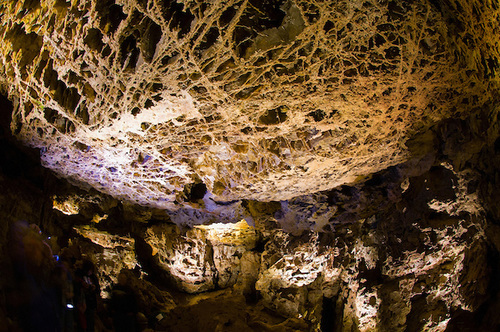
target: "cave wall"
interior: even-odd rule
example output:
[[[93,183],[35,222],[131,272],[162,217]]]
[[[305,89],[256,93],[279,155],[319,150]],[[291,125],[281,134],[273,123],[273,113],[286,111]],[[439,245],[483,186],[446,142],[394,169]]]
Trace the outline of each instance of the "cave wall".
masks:
[[[73,208],[78,207],[78,214],[67,216],[59,210],[53,210],[52,221],[41,225],[45,234],[58,233],[65,222],[73,229],[72,242],[97,263],[105,297],[121,268],[127,270],[140,296],[143,311],[151,318],[161,312],[163,319],[154,322],[157,329],[185,331],[196,329],[254,330],[417,331],[495,331],[500,323],[497,319],[500,235],[499,217],[496,205],[498,170],[493,162],[498,156],[498,109],[485,109],[465,119],[452,119],[441,122],[413,140],[431,142],[426,154],[416,159],[373,174],[356,184],[279,202],[244,201],[240,203],[255,224],[251,226],[244,220],[235,224],[210,224],[181,229],[163,215],[139,207],[126,209],[137,213],[125,217],[120,203],[94,192],[90,195],[75,187],[70,192],[63,186],[59,197],[74,196]],[[25,218],[39,224],[43,213],[32,204],[32,196],[16,194],[15,199],[3,200],[5,206],[16,206],[9,219]],[[33,183],[29,176],[14,177],[8,172],[4,177],[15,183]],[[10,185],[11,191],[20,192],[31,187]],[[58,203],[49,195],[52,206],[59,207]],[[95,213],[106,217],[96,222]],[[39,199],[46,197],[41,190]]]
[[[163,316],[153,323],[158,330],[208,330],[461,331],[498,331],[500,252],[499,164],[500,152],[498,94],[498,2],[438,1],[397,2],[391,1],[336,2],[292,1],[268,7],[264,1],[251,6],[228,2],[209,8],[198,2],[146,2],[23,1],[0,4],[2,46],[0,68],[2,89],[15,101],[13,112],[2,98],[0,257],[3,271],[8,271],[9,228],[21,219],[38,225],[45,235],[61,239],[54,247],[76,248],[97,264],[105,298],[119,271],[125,268],[140,294],[142,310],[150,317]],[[0,320],[8,316],[9,273],[2,273]],[[88,186],[84,189],[73,187],[39,166],[39,152],[44,166],[54,169],[58,175]],[[41,150],[26,150],[10,136],[11,129],[18,139]],[[261,25],[252,29],[251,17],[256,18]],[[169,206],[174,210],[151,209]]]
[[[415,134],[448,117],[466,117],[475,110],[495,101],[497,88],[498,48],[497,42],[499,9],[496,1],[351,1],[227,1],[208,4],[197,1],[26,1],[2,2],[0,69],[2,85],[16,105],[12,126],[18,138],[28,144],[40,148],[43,165],[81,185],[88,185],[117,198],[153,207],[174,209],[194,205],[186,188],[203,183],[214,200],[225,202],[242,198],[256,200],[286,200],[298,195],[327,190],[408,160],[413,152],[405,144]]]

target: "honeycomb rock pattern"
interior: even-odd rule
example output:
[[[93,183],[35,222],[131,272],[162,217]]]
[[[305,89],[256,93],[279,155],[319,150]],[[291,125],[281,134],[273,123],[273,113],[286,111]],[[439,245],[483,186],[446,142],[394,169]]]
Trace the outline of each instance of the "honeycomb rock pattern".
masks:
[[[488,293],[486,286],[489,281],[485,230],[481,227],[487,222],[477,194],[466,189],[474,175],[471,171],[456,172],[448,163],[433,167],[426,173],[411,178],[408,185],[399,196],[396,203],[354,223],[337,226],[335,234],[324,232],[304,232],[298,237],[279,229],[272,232],[261,256],[261,267],[255,287],[260,293],[266,306],[286,316],[295,317],[299,314],[312,322],[318,322],[323,317],[332,317],[336,331],[446,331],[452,313],[457,308],[475,312]],[[322,305],[324,297],[332,299],[335,304],[328,313]],[[403,211],[396,209],[397,205],[403,207]]]
[[[250,250],[255,248],[258,238],[254,228],[248,226],[245,221],[234,224],[213,224],[209,226],[199,226],[182,235],[177,227],[173,225],[156,225],[147,229],[144,238],[146,242],[151,248],[153,256],[162,270],[168,271],[170,280],[181,290],[190,293],[204,292],[208,290],[228,288],[234,285],[238,278],[243,277],[241,272],[248,261],[248,256],[252,257]],[[246,252],[246,258],[242,258]]]
[[[0,33],[3,43],[0,53],[0,86],[17,105],[11,127],[18,138],[32,146],[40,148],[43,165],[76,183],[87,184],[114,197],[147,206],[171,209],[196,202],[206,194],[218,201],[241,199],[280,200],[332,188],[409,159],[414,154],[405,144],[410,137],[446,117],[461,117],[494,100],[498,62],[498,45],[493,37],[497,31],[499,9],[496,2],[464,1],[409,1],[402,4],[396,1],[236,0],[213,2],[170,0],[109,0],[103,1],[25,0],[0,3]]]

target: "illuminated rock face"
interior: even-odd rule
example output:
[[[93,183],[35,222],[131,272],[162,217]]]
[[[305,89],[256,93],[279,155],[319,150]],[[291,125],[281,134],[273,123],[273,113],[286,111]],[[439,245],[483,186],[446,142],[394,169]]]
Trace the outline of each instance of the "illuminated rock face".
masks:
[[[214,330],[247,330],[428,331],[459,330],[465,326],[475,330],[497,330],[500,233],[499,182],[500,146],[498,118],[498,2],[473,1],[275,1],[219,2],[208,5],[194,1],[26,1],[0,3],[0,84],[16,105],[11,126],[16,137],[40,150],[43,164],[67,179],[110,195],[62,193],[37,201],[26,187],[14,188],[8,176],[0,180],[9,190],[1,192],[1,240],[7,239],[8,225],[18,218],[40,220],[42,228],[63,235],[72,229],[88,240],[87,254],[98,264],[103,285],[111,285],[122,267],[152,276],[166,276],[176,290],[196,294],[180,302],[140,281],[143,303],[150,303],[149,314],[161,309],[168,318],[159,323],[167,330],[203,330],[207,321]],[[265,315],[266,311],[285,317],[280,321]],[[94,227],[78,226],[83,219]]]
[[[482,227],[485,223],[485,217],[477,199],[477,193],[467,193],[467,185],[473,178],[470,173],[456,173],[449,169],[449,164],[431,168],[429,172],[413,178],[401,195],[396,205],[348,226],[338,226],[334,234],[316,233],[295,237],[278,230],[270,238],[262,255],[262,264],[256,287],[267,306],[287,316],[303,316],[309,321],[318,323],[324,317],[331,316],[338,330],[348,331],[352,328],[362,331],[444,331],[454,311],[461,310],[474,311],[487,296],[486,290],[489,280],[485,231]],[[331,311],[325,311],[325,298],[335,304]]]
[[[148,248],[155,275],[164,274],[177,289],[192,294],[189,302],[169,303],[164,326],[181,330],[191,323],[176,323],[182,316],[189,322],[188,315],[206,315],[214,310],[205,306],[228,306],[223,315],[206,319],[231,321],[242,328],[266,328],[263,307],[287,319],[294,319],[304,327],[282,327],[284,331],[326,329],[333,326],[340,331],[443,331],[469,324],[457,318],[457,313],[483,312],[484,322],[471,325],[486,330],[499,324],[492,305],[492,283],[498,275],[492,272],[499,264],[488,257],[498,255],[500,230],[492,224],[480,201],[481,191],[477,188],[482,179],[469,169],[458,171],[449,163],[443,162],[423,165],[427,170],[412,176],[394,175],[395,170],[388,170],[376,175],[358,187],[344,187],[341,193],[330,191],[330,197],[338,199],[335,211],[346,209],[336,217],[346,222],[337,224],[329,231],[313,232],[302,225],[306,221],[315,222],[315,215],[301,215],[300,205],[321,211],[321,199],[326,193],[296,199],[287,206],[288,211],[295,211],[297,225],[294,232],[285,232],[274,209],[283,209],[282,205],[254,202],[248,207],[256,222],[255,229],[243,221],[233,224],[213,224],[182,231],[172,224],[158,223],[136,227]],[[106,250],[110,242],[108,236],[81,227],[78,231]],[[381,204],[377,196],[392,189],[390,201]],[[101,276],[114,273],[108,269],[109,262],[101,261]],[[134,241],[120,236],[116,247]],[[251,316],[240,317],[243,312],[252,312]],[[383,184],[376,181],[377,176],[385,179]],[[343,213],[351,215],[351,219],[347,222]]]
[[[339,331],[460,331],[467,327],[471,330],[498,331],[498,294],[500,234],[498,205],[500,175],[497,167],[500,156],[498,108],[484,110],[464,120],[446,120],[416,140],[436,142],[433,149],[423,158],[383,170],[352,186],[344,186],[280,202],[243,201],[239,206],[252,218],[255,228],[244,221],[231,224],[208,224],[181,230],[153,210],[123,204],[109,197],[58,185],[46,178],[34,186],[28,177],[16,185],[21,167],[16,167],[16,172],[7,172],[6,164],[29,166],[24,159],[1,158],[0,191],[1,243],[0,269],[4,266],[15,239],[7,237],[9,227],[21,218],[39,221],[41,228],[54,239],[70,234],[68,228],[76,230],[67,252],[77,248],[96,263],[105,296],[120,270],[125,267],[136,292],[141,310],[159,330],[296,331],[334,330]],[[12,273],[1,271],[0,284],[12,287],[17,283]],[[12,309],[0,303],[0,318],[10,322]],[[149,282],[164,275],[170,282],[159,289]],[[66,200],[58,192],[67,193]]]
[[[88,185],[117,198],[153,207],[174,209],[206,194],[219,201],[239,199],[280,200],[332,188],[406,160],[416,153],[405,145],[414,134],[449,116],[460,116],[491,101],[498,49],[494,48],[498,11],[495,5],[471,1],[445,3],[421,1],[400,3],[396,1],[230,1],[207,4],[194,1],[47,1],[5,1],[0,5],[2,49],[0,53],[0,71],[4,88],[17,105],[12,125],[17,137],[29,145],[41,148],[43,164],[72,181]],[[197,186],[201,188],[194,196],[191,189]]]
[[[213,224],[209,226],[200,226],[181,235],[176,225],[169,225],[153,226],[146,231],[145,241],[152,247],[152,256],[157,258],[159,266],[168,273],[170,277],[179,288],[190,293],[194,293],[221,288],[227,288],[235,285],[241,270],[241,258],[244,253],[255,248],[257,240],[255,229],[248,226],[245,221],[234,224]]]
[[[94,243],[99,250],[92,253],[95,249],[91,246],[87,246],[85,251],[92,254],[100,270],[100,279],[101,295],[105,298],[109,297],[109,291],[117,281],[117,277],[122,269],[133,269],[138,264],[135,253],[135,240],[129,237],[114,235],[104,231],[100,231],[92,227],[86,226],[77,226],[76,230],[78,234]]]

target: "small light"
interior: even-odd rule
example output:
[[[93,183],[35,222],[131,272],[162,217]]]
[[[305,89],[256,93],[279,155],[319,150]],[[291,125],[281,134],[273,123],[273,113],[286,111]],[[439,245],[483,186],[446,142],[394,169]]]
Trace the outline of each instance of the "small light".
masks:
[[[67,308],[72,309],[74,308],[73,305],[74,304],[68,303],[67,306]]]

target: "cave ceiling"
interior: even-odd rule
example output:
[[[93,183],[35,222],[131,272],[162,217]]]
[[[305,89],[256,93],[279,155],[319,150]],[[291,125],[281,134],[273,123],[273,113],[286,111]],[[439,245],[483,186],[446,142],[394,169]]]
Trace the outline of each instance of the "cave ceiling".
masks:
[[[181,1],[108,0],[104,1],[23,0],[0,3],[0,85],[15,105],[11,128],[16,137],[27,145],[40,149],[42,164],[73,183],[94,188],[118,199],[150,207],[173,210],[186,206],[209,207],[207,201],[228,202],[238,200],[281,201],[353,183],[371,174],[422,155],[426,148],[413,142],[417,136],[443,119],[464,117],[495,100],[498,60],[498,6],[495,1],[394,1],[372,0],[357,1],[275,0]]]

